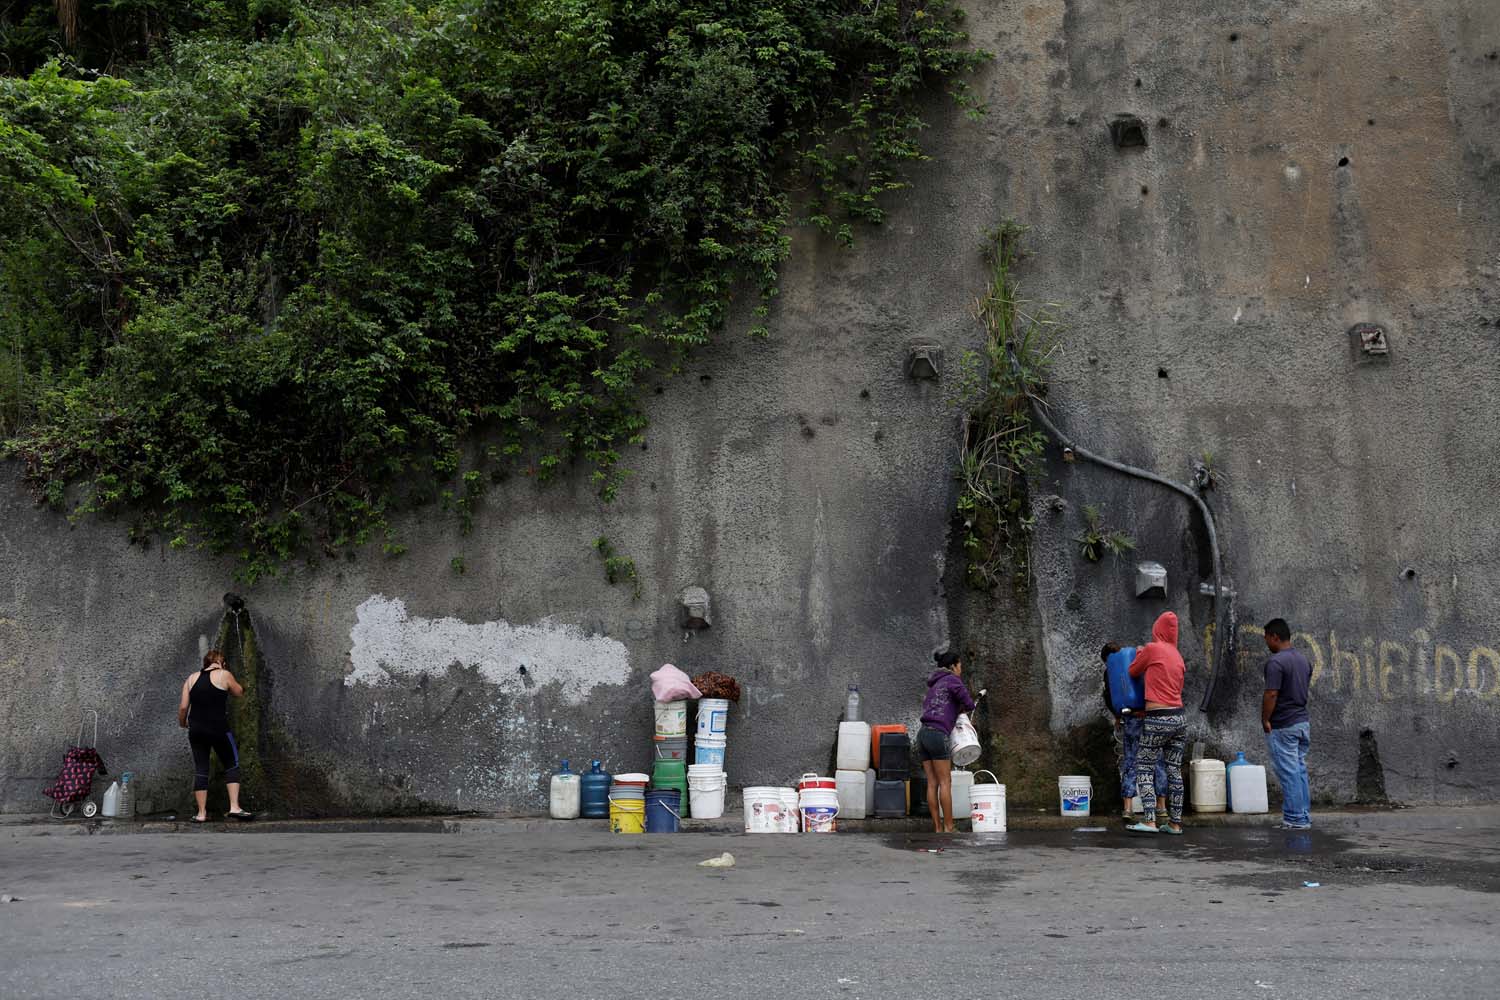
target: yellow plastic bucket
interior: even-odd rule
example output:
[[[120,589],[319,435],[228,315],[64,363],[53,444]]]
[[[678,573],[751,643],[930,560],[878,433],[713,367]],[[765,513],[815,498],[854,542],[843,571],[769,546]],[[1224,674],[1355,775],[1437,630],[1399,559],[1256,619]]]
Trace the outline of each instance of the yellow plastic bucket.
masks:
[[[645,804],[643,799],[618,799],[610,797],[610,828],[613,833],[632,834],[643,834],[645,830]]]

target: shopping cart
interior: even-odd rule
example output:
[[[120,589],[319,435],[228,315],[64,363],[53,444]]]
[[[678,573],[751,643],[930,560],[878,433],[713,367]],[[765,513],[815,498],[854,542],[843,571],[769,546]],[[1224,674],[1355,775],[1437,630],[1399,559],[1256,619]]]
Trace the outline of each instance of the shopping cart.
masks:
[[[61,769],[54,784],[43,790],[43,794],[54,800],[49,816],[56,819],[66,819],[79,810],[84,818],[92,818],[99,813],[99,804],[93,797],[93,781],[96,776],[107,776],[107,770],[97,748],[99,713],[95,710],[85,710],[80,720],[75,739],[66,751]],[[85,745],[83,738],[90,714],[93,718],[93,738],[91,743]]]

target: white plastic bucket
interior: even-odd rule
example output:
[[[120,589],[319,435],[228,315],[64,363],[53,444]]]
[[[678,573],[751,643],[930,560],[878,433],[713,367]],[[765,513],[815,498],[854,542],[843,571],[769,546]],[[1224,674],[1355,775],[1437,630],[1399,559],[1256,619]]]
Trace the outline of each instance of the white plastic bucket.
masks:
[[[798,792],[791,788],[780,788],[781,803],[783,808],[782,821],[778,832],[795,834],[799,831],[800,817],[800,810]]]
[[[862,819],[866,817],[867,782],[865,770],[837,770],[835,774],[836,792],[839,808],[839,815],[848,819]]]
[[[985,783],[974,782],[970,793],[972,830],[976,832],[1006,832],[1006,786],[998,783],[993,773],[988,771],[975,772],[976,779],[979,775],[988,775],[993,781]]]
[[[839,814],[839,799],[836,791],[818,788],[809,788],[800,793],[799,800],[803,833],[834,833],[837,829],[836,821]]]
[[[690,803],[690,815],[696,819],[713,819],[721,817],[724,813],[727,778],[721,770],[709,773],[688,775],[688,784]]]
[[[967,714],[960,714],[957,718],[951,734],[951,758],[954,765],[967,767],[977,761],[981,752],[978,734]]]
[[[836,764],[837,769],[862,771],[870,767],[871,739],[870,724],[860,721],[839,723]]]
[[[1090,813],[1092,790],[1090,777],[1085,775],[1065,775],[1059,777],[1058,782],[1062,817],[1088,817]]]
[[[776,833],[785,832],[787,810],[783,797],[784,789],[776,787],[754,786],[743,789],[745,833],[749,834],[754,833]]]
[[[685,736],[687,731],[687,709],[685,701],[680,700],[668,702],[655,702],[655,737],[666,739]]]
[[[702,698],[698,703],[696,735],[701,738],[706,736],[724,738],[727,732],[727,716],[729,709],[728,699]]]
[[[700,736],[695,739],[694,754],[694,764],[718,765],[721,769],[725,760],[727,741],[722,737],[716,738]]]
[[[974,783],[974,776],[972,772],[956,769],[951,771],[951,795],[953,810],[952,820],[969,819],[972,809],[972,801],[971,796]]]

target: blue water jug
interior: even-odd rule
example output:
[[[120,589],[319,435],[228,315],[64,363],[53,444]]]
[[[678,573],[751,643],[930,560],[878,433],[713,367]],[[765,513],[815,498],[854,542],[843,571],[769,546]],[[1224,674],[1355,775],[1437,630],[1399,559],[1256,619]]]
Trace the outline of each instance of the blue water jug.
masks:
[[[1240,766],[1250,766],[1250,762],[1246,759],[1244,751],[1239,751],[1235,759],[1226,765],[1226,808],[1230,811],[1234,811],[1233,801],[1234,795],[1233,769]]]
[[[585,818],[607,818],[609,811],[608,797],[612,779],[610,774],[602,770],[601,761],[593,759],[590,771],[581,777],[581,789],[580,815]]]
[[[1127,672],[1136,655],[1136,647],[1126,647],[1108,656],[1106,668],[1111,701],[1116,711],[1126,708],[1136,711],[1142,711],[1145,705],[1144,684],[1144,676],[1132,679]]]

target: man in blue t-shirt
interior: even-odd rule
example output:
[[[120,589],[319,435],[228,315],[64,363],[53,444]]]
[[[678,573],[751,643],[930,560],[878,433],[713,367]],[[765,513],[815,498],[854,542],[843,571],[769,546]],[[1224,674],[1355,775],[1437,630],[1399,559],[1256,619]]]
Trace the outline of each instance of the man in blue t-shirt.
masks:
[[[1264,626],[1264,641],[1272,654],[1265,666],[1265,681],[1262,708],[1262,722],[1272,767],[1281,786],[1283,799],[1283,821],[1279,829],[1310,829],[1310,790],[1306,761],[1310,740],[1310,723],[1307,705],[1312,669],[1305,655],[1292,647],[1290,627],[1283,618],[1275,618]]]

